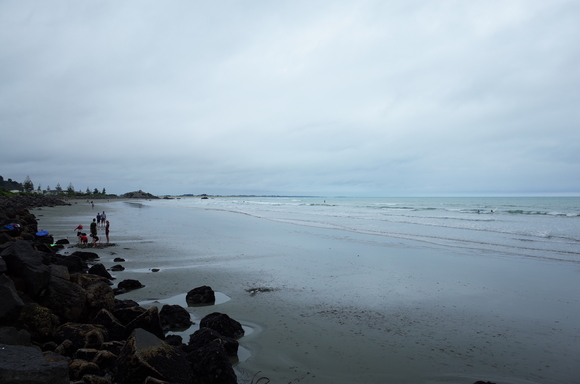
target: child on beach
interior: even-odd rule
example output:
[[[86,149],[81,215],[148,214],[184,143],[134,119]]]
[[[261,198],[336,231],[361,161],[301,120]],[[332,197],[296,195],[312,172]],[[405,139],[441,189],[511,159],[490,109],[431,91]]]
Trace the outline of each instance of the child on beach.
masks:
[[[87,234],[81,233],[81,237],[80,235],[79,237],[81,244],[88,245],[88,239],[86,235]]]
[[[93,248],[97,246],[97,242],[99,241],[99,237],[95,235],[91,234],[90,236],[93,238],[92,243]]]
[[[80,224],[72,231],[77,231],[77,237],[79,241],[80,242],[81,242],[81,238],[83,226],[84,225]]]

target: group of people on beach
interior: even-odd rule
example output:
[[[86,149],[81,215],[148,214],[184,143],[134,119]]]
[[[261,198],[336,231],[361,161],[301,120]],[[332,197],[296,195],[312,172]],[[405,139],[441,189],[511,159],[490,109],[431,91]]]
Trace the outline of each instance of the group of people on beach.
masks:
[[[109,237],[109,233],[110,223],[106,218],[106,214],[103,210],[102,214],[98,213],[97,215],[90,224],[90,235],[89,235],[92,239],[91,243],[93,247],[100,245],[100,240],[97,235],[98,227],[105,227],[106,244],[109,244],[110,240]],[[77,231],[77,237],[81,245],[88,245],[88,239],[86,233],[82,232],[83,228],[83,224],[79,224],[73,231]]]

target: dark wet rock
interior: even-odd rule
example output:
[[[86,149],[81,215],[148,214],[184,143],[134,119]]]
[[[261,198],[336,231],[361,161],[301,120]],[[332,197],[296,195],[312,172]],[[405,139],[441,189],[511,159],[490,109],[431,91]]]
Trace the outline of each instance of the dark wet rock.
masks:
[[[103,370],[108,370],[114,366],[118,357],[118,355],[110,351],[106,350],[99,350],[92,360],[96,364]]]
[[[103,343],[107,338],[107,331],[101,325],[74,323],[70,322],[62,325],[57,328],[54,333],[54,340],[61,343],[66,340],[70,340],[75,348],[75,350],[81,348],[92,348],[99,349]]]
[[[215,340],[194,351],[185,356],[190,363],[191,367],[197,383],[203,383],[237,384],[237,379],[235,373],[232,367],[228,356],[220,340]]]
[[[108,332],[108,336],[109,340],[124,340],[127,334],[126,328],[110,311],[105,309],[101,309],[91,322],[93,324],[101,325],[106,328]]]
[[[88,269],[87,263],[83,259],[79,257],[74,255],[66,256],[61,256],[59,255],[54,263],[56,265],[61,265],[66,266],[70,274],[77,273],[86,273]]]
[[[227,314],[219,313],[220,312],[215,312],[205,316],[200,322],[200,328],[204,328],[203,327],[212,329],[216,331],[222,335],[234,339],[238,339],[244,335],[244,331],[240,323],[235,320],[230,318]]]
[[[75,251],[75,252],[71,254],[71,256],[75,256],[80,258],[85,262],[97,259],[99,258],[99,255],[98,254],[94,252],[84,251]]]
[[[24,346],[13,346],[0,344],[0,349],[2,353],[0,360],[0,383],[27,384],[69,384],[69,364],[65,361],[52,361],[46,358],[37,348]]]
[[[88,273],[98,275],[104,277],[108,279],[113,279],[113,278],[102,263],[97,263],[89,268]]]
[[[142,314],[126,325],[127,332],[129,333],[138,328],[141,328],[151,333],[161,339],[164,339],[164,332],[161,325],[158,308],[155,305],[147,310]]]
[[[149,377],[173,383],[191,383],[194,381],[191,369],[184,357],[177,349],[166,343],[154,335],[142,329],[135,329],[128,339],[126,344],[119,356],[115,370],[113,381],[126,384],[142,384]]]
[[[88,361],[92,361],[97,354],[99,350],[92,348],[79,348],[75,353],[73,357],[74,359],[78,359]]]
[[[143,288],[144,286],[140,281],[132,279],[127,279],[118,283],[118,288],[123,289],[127,291]]]
[[[63,356],[72,357],[75,352],[78,348],[74,345],[72,341],[68,339],[66,339],[58,345],[55,349],[55,353],[56,353]]]
[[[118,319],[120,323],[126,326],[128,324],[147,311],[145,308],[138,306],[131,307],[124,307],[117,309],[113,309],[113,315]]]
[[[41,346],[42,351],[55,351],[58,346],[54,341],[50,341],[45,343]]]
[[[6,264],[8,274],[22,279],[26,288],[26,293],[33,297],[37,297],[40,292],[47,286],[50,281],[50,270],[46,264],[42,253],[35,250],[28,241],[19,240],[3,251],[0,255],[4,260]]]
[[[92,374],[85,374],[82,378],[82,384],[112,384],[112,383],[108,378],[99,376]]]
[[[60,239],[56,241],[56,244],[70,244],[69,240],[67,239]]]
[[[100,350],[104,350],[109,351],[116,355],[119,355],[121,351],[125,344],[125,341],[110,341],[102,344],[101,348],[103,348]]]
[[[74,381],[75,380],[80,380],[86,375],[94,375],[98,376],[103,375],[98,365],[94,363],[83,360],[74,360],[69,367],[69,371],[70,379]]]
[[[120,262],[125,262],[126,260],[122,258],[118,257],[117,257],[115,258],[114,258],[113,262],[119,263]]]
[[[203,304],[211,304],[215,303],[215,294],[211,287],[207,286],[203,286],[192,289],[188,292],[186,296],[186,300],[188,304],[192,305]]]
[[[115,310],[118,309],[134,307],[138,307],[140,306],[136,301],[129,299],[122,300],[118,299],[115,299]]]
[[[237,356],[239,344],[236,340],[226,337],[215,331],[209,328],[201,328],[190,335],[190,336],[188,345],[183,349],[187,352],[191,352],[203,347],[208,344],[218,339],[223,346],[227,354],[231,356]]]
[[[14,327],[10,326],[11,327],[0,327],[0,344],[13,345],[27,346],[31,346],[31,336],[26,330],[18,329]]]
[[[48,286],[45,294],[38,304],[40,304],[52,310],[54,314],[58,316],[62,322],[75,322],[83,318],[86,314],[86,308],[85,308],[87,297],[86,291],[78,285],[63,279],[53,279]]]
[[[51,264],[49,267],[51,275],[51,280],[55,278],[58,278],[66,280],[70,280],[71,275],[66,266],[60,265]]]
[[[159,272],[161,270],[157,268],[153,268],[153,269],[150,270],[155,273],[155,272]]]
[[[184,308],[178,305],[164,305],[161,310],[159,314],[160,319],[162,328],[164,330],[188,328],[193,324],[190,318],[190,313]]]
[[[483,382],[485,381],[477,381],[473,384],[496,384],[494,383],[489,381]]]
[[[182,346],[183,342],[183,340],[181,336],[173,334],[174,335],[166,335],[164,341],[169,344],[175,347],[179,347]]]
[[[11,236],[4,232],[0,232],[0,244],[4,244],[9,242],[10,240],[11,242]]]
[[[59,319],[50,309],[35,303],[27,303],[22,310],[17,322],[19,328],[28,331],[32,340],[39,342],[45,342],[49,340],[57,326],[58,327],[60,323]]]
[[[111,312],[114,308],[114,302],[115,298],[114,295],[113,290],[109,285],[104,282],[98,282],[90,285],[86,288],[87,298],[87,312],[88,318],[94,318],[100,310],[104,309]]]
[[[14,321],[18,318],[20,312],[24,306],[24,303],[17,293],[14,282],[4,274],[0,275],[0,325],[13,325]]]

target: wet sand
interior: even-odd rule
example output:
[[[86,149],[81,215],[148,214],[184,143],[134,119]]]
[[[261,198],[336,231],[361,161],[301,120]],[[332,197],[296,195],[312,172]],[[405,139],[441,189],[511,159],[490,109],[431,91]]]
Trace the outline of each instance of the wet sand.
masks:
[[[105,210],[111,223],[111,240],[116,246],[96,249],[106,267],[112,266],[114,257],[124,257],[125,272],[115,272],[116,282],[126,279],[139,279],[147,287],[119,296],[139,301],[145,306],[183,300],[183,294],[196,286],[209,285],[222,295],[223,302],[209,307],[188,307],[195,321],[214,311],[224,312],[243,324],[247,332],[239,341],[243,350],[237,368],[240,382],[249,382],[254,375],[268,377],[272,383],[470,383],[481,380],[503,383],[573,383],[580,374],[576,358],[580,355],[580,304],[578,296],[580,266],[575,263],[521,258],[499,254],[448,248],[397,239],[278,223],[223,211],[186,210],[166,215],[166,208],[155,206],[155,202],[98,202],[94,210],[83,201],[69,207],[56,207],[33,211],[39,220],[39,229],[49,230],[57,239],[66,236],[75,241],[73,229],[80,223],[87,226],[96,212]],[[192,329],[183,333],[186,340]]]

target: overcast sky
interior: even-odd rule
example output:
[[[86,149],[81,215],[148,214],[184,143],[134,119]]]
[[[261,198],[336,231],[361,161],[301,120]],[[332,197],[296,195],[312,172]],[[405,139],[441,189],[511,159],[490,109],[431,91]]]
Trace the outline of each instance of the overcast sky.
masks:
[[[0,176],[22,182],[28,174],[35,185],[66,188],[71,182],[76,190],[97,189],[119,194],[140,189],[155,194],[248,194],[385,196],[444,195],[580,194],[580,2],[563,0],[359,1],[179,1],[52,1],[0,0]]]

